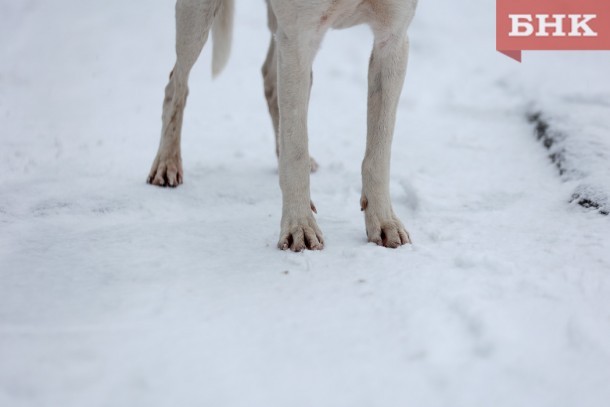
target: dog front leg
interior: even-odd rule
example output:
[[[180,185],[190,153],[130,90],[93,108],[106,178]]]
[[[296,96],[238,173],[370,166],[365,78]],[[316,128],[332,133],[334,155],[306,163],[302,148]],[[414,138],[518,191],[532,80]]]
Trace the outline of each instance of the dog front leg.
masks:
[[[317,47],[314,33],[292,30],[289,34],[280,27],[276,34],[278,58],[278,87],[280,122],[279,127],[279,175],[283,201],[281,231],[278,247],[283,250],[301,251],[305,249],[318,250],[323,248],[323,237],[312,213],[315,209],[310,201],[310,158],[308,148],[307,118],[312,66]]]
[[[269,29],[272,34],[266,59],[262,68],[262,73],[264,84],[265,95],[274,130],[275,139],[276,155],[279,160],[279,124],[278,85],[278,79],[277,74],[278,64],[277,51],[275,41],[275,34],[277,30],[277,19],[270,4],[267,4],[268,10],[268,25]],[[310,158],[311,172],[316,172],[319,166],[312,156]],[[310,80],[310,92],[311,86],[313,80]],[[313,72],[311,76],[313,79]]]
[[[404,81],[408,56],[408,38],[402,34],[382,39],[377,39],[370,59],[369,73],[368,121],[366,154],[362,165],[362,179],[363,185],[361,203],[361,207],[364,212],[368,240],[382,246],[394,248],[410,242],[409,236],[401,222],[393,212],[389,190],[389,182],[391,146],[395,123],[397,107]]]

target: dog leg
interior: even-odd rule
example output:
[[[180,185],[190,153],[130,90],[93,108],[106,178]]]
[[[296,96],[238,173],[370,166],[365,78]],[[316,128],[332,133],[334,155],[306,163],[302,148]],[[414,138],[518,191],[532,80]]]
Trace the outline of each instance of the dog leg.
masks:
[[[301,29],[291,29],[287,32],[281,25],[276,34],[278,62],[278,89],[280,118],[279,123],[279,176],[283,199],[283,207],[280,237],[278,247],[285,250],[301,251],[305,249],[323,249],[323,236],[312,214],[313,206],[310,200],[310,159],[308,149],[307,118],[312,64],[320,39],[320,34]]]
[[[409,234],[393,211],[389,191],[389,181],[391,146],[395,123],[397,107],[404,81],[408,56],[408,39],[405,34],[387,36],[384,40],[376,39],[369,66],[368,126],[366,151],[362,166],[362,180],[363,184],[361,206],[364,212],[368,240],[382,246],[394,248],[410,242]]]
[[[275,137],[276,155],[279,159],[279,110],[277,94],[277,56],[274,35],[277,29],[277,23],[275,15],[270,5],[267,5],[268,9],[268,26],[271,33],[271,38],[267,56],[262,68],[262,73],[264,84],[264,90],[269,112],[272,121]]]
[[[277,66],[278,62],[274,35],[277,29],[277,19],[270,5],[267,3],[268,13],[268,25],[269,29],[272,34],[266,59],[262,68],[262,74],[264,82],[264,90],[269,112],[271,117],[275,136],[276,155],[279,159],[279,111],[277,89]],[[315,172],[318,168],[318,164],[314,159],[310,157],[310,162],[311,172]],[[311,91],[311,82],[310,84],[310,93]]]
[[[170,75],[169,82],[165,90],[165,97],[163,105],[162,126],[162,132],[159,148],[148,177],[147,182],[154,185],[175,187],[183,183],[183,175],[180,146],[183,115],[188,93],[188,77],[207,40],[216,12],[222,0],[178,0],[176,6],[176,47],[177,61]]]

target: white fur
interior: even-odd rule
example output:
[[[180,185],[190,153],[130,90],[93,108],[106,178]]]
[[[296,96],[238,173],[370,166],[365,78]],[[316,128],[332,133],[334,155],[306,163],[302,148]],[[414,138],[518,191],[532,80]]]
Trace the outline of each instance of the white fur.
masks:
[[[387,247],[397,247],[410,241],[408,234],[392,209],[389,191],[390,154],[397,107],[405,76],[409,44],[406,32],[415,12],[417,0],[267,0],[269,22],[272,38],[263,70],[266,97],[276,136],[276,149],[279,159],[279,171],[283,200],[283,206],[279,247],[296,251],[307,249],[321,249],[324,243],[322,234],[312,213],[315,209],[310,198],[309,177],[316,164],[310,157],[308,149],[307,116],[312,77],[312,65],[322,39],[329,28],[346,28],[358,24],[369,24],[373,30],[375,39],[369,66],[368,122],[366,151],[362,166],[362,209],[364,213],[368,240]],[[180,136],[183,112],[188,92],[188,76],[207,39],[209,31],[213,27],[214,48],[213,73],[218,73],[225,64],[229,53],[233,12],[233,0],[178,0],[176,7],[177,31],[177,61],[167,86],[163,112],[163,125],[160,146],[148,179],[150,183],[162,186],[177,186],[183,179],[180,152]]]

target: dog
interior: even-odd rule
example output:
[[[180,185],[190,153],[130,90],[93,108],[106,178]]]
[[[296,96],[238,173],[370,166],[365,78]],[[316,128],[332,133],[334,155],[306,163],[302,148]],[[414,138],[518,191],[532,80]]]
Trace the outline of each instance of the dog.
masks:
[[[330,29],[346,28],[359,24],[369,24],[374,34],[374,44],[369,64],[367,134],[366,152],[362,165],[362,193],[360,203],[365,215],[365,223],[368,240],[382,246],[394,248],[411,242],[409,235],[392,208],[389,189],[390,157],[397,108],[405,77],[409,48],[407,30],[415,14],[417,0],[267,0],[268,25],[272,35],[269,50],[262,69],[265,93],[276,137],[276,151],[279,162],[279,179],[283,200],[279,249],[297,251],[323,249],[324,239],[313,214],[317,212],[310,198],[310,171],[318,167],[308,153],[307,113],[312,82],[312,67],[315,56],[325,34]],[[182,120],[188,93],[188,76],[212,31],[213,41],[212,75],[218,75],[227,63],[232,39],[234,0],[176,0],[176,62],[165,90],[160,145],[147,180],[152,185],[175,187],[184,182],[180,148]]]

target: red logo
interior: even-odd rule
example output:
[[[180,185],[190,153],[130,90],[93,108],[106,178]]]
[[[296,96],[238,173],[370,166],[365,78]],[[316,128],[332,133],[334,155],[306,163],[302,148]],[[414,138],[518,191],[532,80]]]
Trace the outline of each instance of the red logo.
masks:
[[[521,53],[525,50],[610,50],[610,0],[497,0],[497,50],[506,55],[521,62]]]

